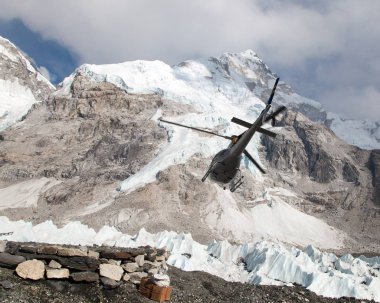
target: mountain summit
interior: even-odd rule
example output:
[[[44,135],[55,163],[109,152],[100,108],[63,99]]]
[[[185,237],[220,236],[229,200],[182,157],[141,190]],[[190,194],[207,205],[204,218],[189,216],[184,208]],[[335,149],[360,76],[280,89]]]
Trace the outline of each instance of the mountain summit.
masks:
[[[27,56],[12,43],[7,39],[0,37],[0,130],[3,130],[21,119],[28,111],[33,104],[47,99],[48,95],[56,89],[42,74],[37,71]]]

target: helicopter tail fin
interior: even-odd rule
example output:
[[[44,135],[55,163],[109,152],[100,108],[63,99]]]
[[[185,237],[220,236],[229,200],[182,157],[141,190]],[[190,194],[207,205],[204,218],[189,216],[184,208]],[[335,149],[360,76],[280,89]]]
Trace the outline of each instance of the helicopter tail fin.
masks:
[[[270,96],[267,102],[267,103],[269,106],[272,102],[275,92],[276,88],[280,78],[277,78],[276,80]]]

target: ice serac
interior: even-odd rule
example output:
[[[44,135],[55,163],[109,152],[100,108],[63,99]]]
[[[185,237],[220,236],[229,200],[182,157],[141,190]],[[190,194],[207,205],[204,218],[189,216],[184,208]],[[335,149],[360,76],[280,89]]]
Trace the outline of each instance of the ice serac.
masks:
[[[367,258],[363,256],[356,258],[351,255],[345,255],[339,257],[332,253],[323,252],[312,246],[308,246],[303,249],[266,241],[260,241],[235,245],[225,241],[212,241],[207,246],[194,241],[190,234],[164,231],[156,234],[150,233],[143,229],[133,236],[124,234],[109,226],[105,226],[97,232],[78,222],[72,222],[62,228],[58,228],[50,222],[42,223],[34,226],[24,221],[11,221],[4,217],[0,217],[0,233],[7,231],[13,231],[12,235],[6,236],[8,240],[17,241],[27,241],[90,245],[109,245],[121,247],[136,247],[148,245],[159,248],[164,248],[171,253],[167,263],[187,271],[204,271],[221,277],[225,280],[264,285],[301,285],[320,295],[337,298],[344,297],[373,300],[380,303],[380,282],[379,257]],[[68,232],[75,227],[75,233]]]
[[[21,119],[35,103],[46,100],[49,94],[53,92],[55,88],[43,75],[36,70],[31,61],[25,54],[7,39],[0,37],[0,131],[5,129]]]

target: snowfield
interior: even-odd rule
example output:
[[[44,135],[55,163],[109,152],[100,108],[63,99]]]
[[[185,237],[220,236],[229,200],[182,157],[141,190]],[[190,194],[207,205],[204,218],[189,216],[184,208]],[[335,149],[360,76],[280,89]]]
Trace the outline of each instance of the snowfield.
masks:
[[[122,247],[135,247],[148,245],[159,248],[166,248],[171,254],[167,263],[186,271],[204,271],[228,280],[263,285],[285,285],[290,286],[295,283],[303,286],[319,295],[338,298],[344,296],[373,300],[380,302],[380,258],[366,258],[362,256],[358,258],[348,255],[338,257],[331,253],[325,253],[312,246],[308,246],[303,250],[293,247],[267,241],[261,241],[237,245],[233,245],[225,241],[214,241],[207,245],[203,245],[193,240],[190,234],[171,232],[166,231],[156,234],[152,234],[143,229],[133,236],[123,234],[112,227],[105,226],[97,232],[78,222],[71,222],[60,229],[49,221],[34,226],[30,223],[22,221],[11,221],[5,217],[0,217],[0,240],[21,241],[30,241],[57,244],[88,245],[108,245]]]

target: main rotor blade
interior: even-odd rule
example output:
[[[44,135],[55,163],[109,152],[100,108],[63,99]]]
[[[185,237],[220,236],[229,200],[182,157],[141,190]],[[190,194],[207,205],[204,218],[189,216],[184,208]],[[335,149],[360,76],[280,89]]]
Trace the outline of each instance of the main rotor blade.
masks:
[[[275,93],[276,88],[280,78],[277,78],[276,80],[270,96],[267,103],[269,105],[271,104]]]
[[[258,168],[261,173],[266,174],[265,170],[260,166],[248,152],[247,150],[243,150],[245,151],[243,152],[246,157]]]
[[[232,140],[232,137],[228,136],[221,135],[216,133],[212,132],[206,130],[193,127],[169,121],[159,118],[158,120],[162,122],[168,123],[171,124],[178,126],[183,127],[194,130],[201,132],[202,132],[217,136],[230,140]]]

